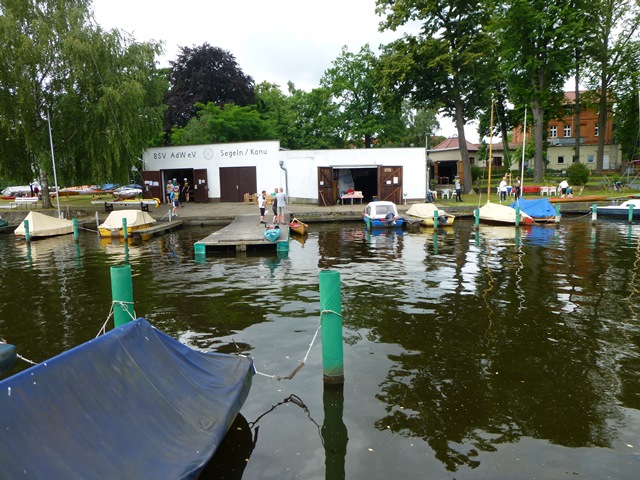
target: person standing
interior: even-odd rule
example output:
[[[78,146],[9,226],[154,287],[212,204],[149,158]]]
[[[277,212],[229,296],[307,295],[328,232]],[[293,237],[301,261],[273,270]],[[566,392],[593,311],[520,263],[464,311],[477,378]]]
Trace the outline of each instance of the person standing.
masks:
[[[459,177],[458,178],[456,175],[455,180],[456,201],[457,202],[462,202],[461,194],[462,190],[462,189]]]
[[[515,186],[515,198],[516,200],[520,198],[521,194],[521,181],[519,176],[516,177]]]
[[[173,207],[172,212],[173,216],[178,216],[177,211],[177,210],[180,205],[180,191],[179,186],[176,185],[173,189],[172,196],[171,198]]]
[[[174,189],[173,187],[173,183],[169,180],[166,186],[166,191],[165,196],[167,204],[171,204],[172,200],[172,194]]]
[[[259,196],[258,197],[258,203],[260,214],[260,222],[261,224],[265,224],[264,215],[265,217],[266,203],[267,203],[266,196],[266,190],[263,190]]]
[[[499,185],[499,196],[500,202],[501,204],[503,200],[506,201],[507,191],[507,181],[506,176],[504,176],[501,181]]]
[[[567,179],[563,179],[560,183],[558,187],[561,191],[561,198],[565,198],[567,193],[567,189],[569,186]]]
[[[187,203],[189,202],[190,194],[190,186],[188,181],[187,178],[184,178],[184,183],[183,183],[181,191],[182,191],[183,200]]]
[[[282,187],[280,187],[279,191],[276,196],[277,206],[277,221],[281,224],[285,224],[284,216],[285,206],[286,208],[287,199]]]
[[[273,212],[273,219],[271,223],[276,224],[278,220],[277,201],[278,188],[277,187],[274,189],[274,193],[271,194],[273,198],[272,210]]]

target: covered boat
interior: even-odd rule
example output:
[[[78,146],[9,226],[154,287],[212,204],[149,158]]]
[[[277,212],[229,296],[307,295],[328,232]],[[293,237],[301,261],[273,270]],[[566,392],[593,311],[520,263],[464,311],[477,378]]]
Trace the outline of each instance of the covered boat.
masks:
[[[41,238],[69,234],[73,232],[73,222],[69,220],[59,218],[31,211],[14,231],[15,236],[25,237],[26,233],[25,226],[25,221],[28,221],[29,235],[32,238]]]
[[[556,210],[547,198],[535,199],[528,200],[523,198],[519,198],[509,206],[514,209],[518,206],[522,212],[524,212],[535,220],[538,221],[542,221],[555,220]]]
[[[137,319],[0,382],[0,462],[3,478],[82,478],[175,479],[196,478],[217,449],[247,397],[254,373],[252,359],[242,356],[196,351],[154,328],[145,319]]]
[[[597,208],[597,214],[604,216],[618,217],[628,219],[631,206],[633,210],[632,217],[634,219],[640,219],[640,199],[632,199],[624,202],[619,205],[599,206]]]
[[[510,206],[488,202],[485,205],[479,208],[479,218],[481,223],[496,225],[515,225],[516,221],[516,210]],[[533,218],[521,210],[520,215],[519,224],[528,225],[533,224],[534,222]]]
[[[122,210],[116,211],[112,211],[104,222],[97,227],[101,237],[123,237],[123,219],[126,219],[127,231],[128,236],[135,231],[147,228],[157,221],[147,212],[136,210]]]
[[[422,226],[427,227],[434,227],[434,214],[437,210],[438,216],[438,226],[452,226],[455,219],[454,215],[449,214],[432,203],[419,203],[411,205],[405,215],[407,223],[413,219]]]
[[[376,201],[368,203],[363,213],[363,219],[367,228],[391,228],[402,227],[404,222],[403,218],[398,215],[397,207],[393,202],[387,201]]]

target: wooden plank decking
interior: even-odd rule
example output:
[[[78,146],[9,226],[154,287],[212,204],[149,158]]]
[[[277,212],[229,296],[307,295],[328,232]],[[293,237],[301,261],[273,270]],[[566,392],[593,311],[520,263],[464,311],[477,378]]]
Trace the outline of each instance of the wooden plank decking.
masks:
[[[170,221],[163,221],[154,223],[150,226],[146,228],[132,231],[130,235],[135,238],[139,238],[142,240],[146,240],[151,238],[155,236],[161,235],[169,231],[177,229],[182,228],[183,224],[183,220],[172,220]]]
[[[233,247],[237,251],[246,251],[248,247],[271,247],[276,248],[278,242],[288,241],[289,233],[289,225],[280,225],[280,235],[277,241],[272,243],[264,239],[264,235],[265,225],[260,223],[257,215],[250,215],[238,215],[231,224],[195,243],[197,244],[204,245],[206,249],[224,248],[228,249]]]

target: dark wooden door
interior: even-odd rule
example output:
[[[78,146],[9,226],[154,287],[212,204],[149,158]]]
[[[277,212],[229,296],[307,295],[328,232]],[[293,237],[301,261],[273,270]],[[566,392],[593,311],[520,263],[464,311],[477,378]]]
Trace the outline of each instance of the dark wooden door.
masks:
[[[222,202],[244,202],[244,194],[257,194],[256,167],[220,167],[220,189]]]
[[[401,166],[378,166],[378,199],[393,202],[401,205],[403,197],[403,179],[402,175],[403,171]]]
[[[319,193],[318,204],[324,206],[336,205],[336,195],[334,186],[333,171],[333,167],[318,167],[318,191]]]
[[[193,169],[194,181],[194,202],[201,203],[207,203],[209,200],[209,191],[208,182],[207,169]]]
[[[164,200],[163,189],[160,171],[142,171],[141,174],[143,181],[143,198],[158,198],[162,204]]]

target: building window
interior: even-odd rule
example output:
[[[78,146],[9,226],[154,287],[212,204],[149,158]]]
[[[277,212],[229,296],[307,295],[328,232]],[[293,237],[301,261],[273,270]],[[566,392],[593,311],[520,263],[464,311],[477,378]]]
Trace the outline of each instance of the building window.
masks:
[[[557,138],[557,126],[553,125],[555,126],[550,126],[549,137],[552,138]]]
[[[564,156],[559,156],[558,159],[558,164],[564,164]]]
[[[563,136],[566,138],[570,138],[571,136],[571,125],[565,125],[563,131]]]
[[[590,155],[587,155],[587,162],[590,163],[594,163],[594,157],[596,157],[592,154],[588,154]]]
[[[599,135],[599,131],[598,124],[595,124],[594,131],[594,136],[598,137],[597,136]]]
[[[475,157],[469,157],[470,165],[474,165],[475,163]]]

